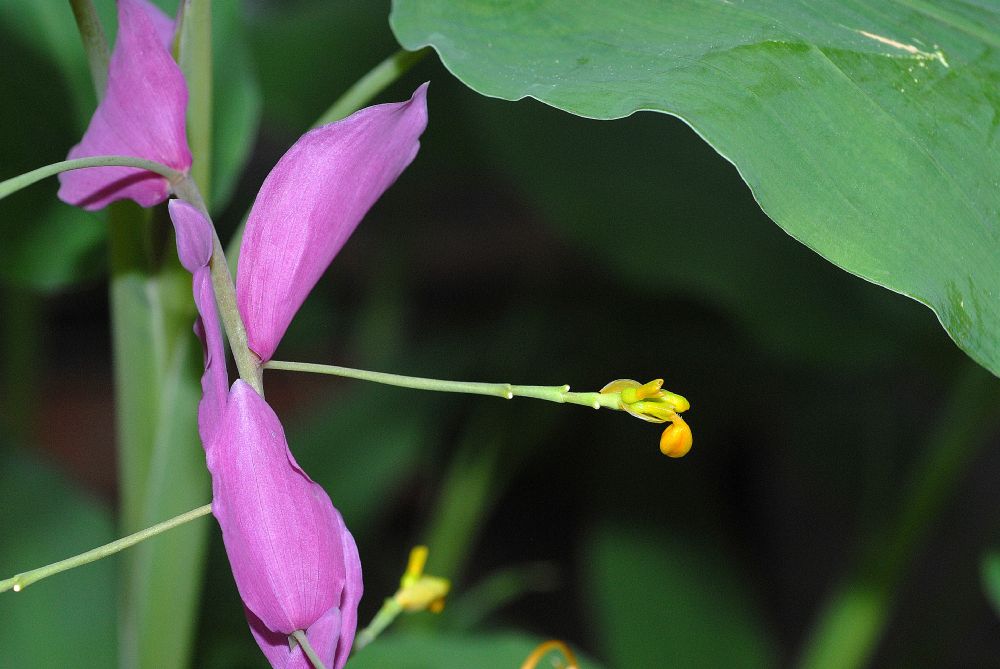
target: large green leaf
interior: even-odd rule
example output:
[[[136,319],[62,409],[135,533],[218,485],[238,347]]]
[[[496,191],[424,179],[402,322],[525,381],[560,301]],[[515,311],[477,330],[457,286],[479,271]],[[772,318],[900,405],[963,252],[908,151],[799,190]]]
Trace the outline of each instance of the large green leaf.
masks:
[[[583,116],[613,120],[643,109],[680,116],[737,167],[764,211],[794,237],[844,269],[929,305],[958,345],[994,373],[1000,373],[1000,348],[994,335],[1000,323],[1000,236],[995,223],[999,205],[996,129],[1000,113],[1000,55],[1000,11],[985,4],[940,1],[812,3],[772,0],[737,2],[579,1],[395,0],[390,23],[405,48],[436,47],[446,67],[479,93],[511,100],[529,97]],[[648,234],[667,234],[665,224]]]

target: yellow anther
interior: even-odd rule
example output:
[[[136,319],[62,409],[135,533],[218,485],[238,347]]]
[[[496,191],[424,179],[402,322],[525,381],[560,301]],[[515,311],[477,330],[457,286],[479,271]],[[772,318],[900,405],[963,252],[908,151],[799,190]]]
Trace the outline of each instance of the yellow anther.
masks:
[[[579,664],[575,656],[568,646],[564,642],[557,640],[548,640],[537,646],[521,665],[521,669],[535,669],[542,658],[548,653],[552,651],[556,651],[560,653],[565,660],[565,664],[559,662],[556,666],[565,669],[579,669]]]
[[[407,568],[401,580],[401,587],[405,588],[414,583],[422,576],[428,557],[429,551],[426,546],[421,545],[413,548],[410,553]]]
[[[679,416],[675,415],[670,424],[664,431],[661,436],[660,443],[660,449],[662,453],[670,457],[675,458],[684,457],[690,450],[693,443],[693,437],[691,429],[683,419]]]
[[[669,406],[661,403],[649,400],[645,400],[623,405],[624,409],[630,414],[641,419],[649,422],[660,423],[671,421],[676,415],[675,410]]]
[[[444,608],[444,600],[450,589],[450,583],[447,579],[423,574],[428,556],[428,550],[426,546],[418,546],[411,550],[407,568],[400,582],[400,587],[393,597],[404,610],[411,612],[426,610],[439,614]]]
[[[674,411],[681,413],[688,410],[690,407],[690,403],[685,397],[668,391],[661,391],[660,401],[673,407]]]

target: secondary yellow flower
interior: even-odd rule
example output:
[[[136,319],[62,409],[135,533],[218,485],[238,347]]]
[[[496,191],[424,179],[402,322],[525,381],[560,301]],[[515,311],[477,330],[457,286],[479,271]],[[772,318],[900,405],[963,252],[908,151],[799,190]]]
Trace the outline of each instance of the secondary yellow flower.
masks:
[[[437,613],[443,610],[446,596],[450,589],[450,581],[443,578],[423,574],[429,550],[426,546],[417,546],[411,550],[408,566],[400,582],[400,587],[394,595],[394,599],[405,611],[414,612],[425,610]]]

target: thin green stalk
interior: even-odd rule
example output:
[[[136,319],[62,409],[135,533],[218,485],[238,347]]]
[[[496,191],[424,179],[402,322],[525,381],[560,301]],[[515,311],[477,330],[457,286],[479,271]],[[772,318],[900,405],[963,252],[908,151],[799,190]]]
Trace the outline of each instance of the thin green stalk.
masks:
[[[87,58],[92,80],[98,101],[102,100],[105,92],[110,52],[106,36],[95,8],[91,0],[69,0],[71,5]]]
[[[337,376],[413,389],[483,395],[511,399],[515,397],[525,397],[560,403],[576,404],[598,409],[602,407],[616,410],[620,409],[620,399],[617,393],[604,394],[597,392],[569,392],[569,385],[549,386],[515,385],[504,383],[488,383],[441,380],[356,369],[331,365],[271,360],[262,365],[266,369],[305,372]]]
[[[297,630],[291,635],[302,649],[305,654],[312,664],[315,669],[326,669],[324,664],[310,644],[306,635],[302,630]]]
[[[115,541],[80,554],[0,581],[0,592],[11,590],[18,592],[30,585],[50,576],[87,564],[114,554],[161,533],[211,513],[211,504],[207,504],[193,510]]]
[[[874,651],[888,619],[896,588],[950,496],[1000,416],[1000,385],[995,378],[977,366],[970,364],[956,382],[934,428],[928,432],[928,437],[893,525],[864,556],[859,566],[832,595],[814,627],[798,666],[804,669],[848,669],[865,666]]]
[[[192,177],[206,197],[211,194],[212,144],[213,99],[212,24],[211,0],[183,0],[181,10],[176,49],[176,56],[188,87],[189,95],[187,114],[187,132],[192,155],[196,157],[191,168]]]
[[[22,189],[46,178],[68,171],[85,168],[114,166],[140,168],[156,173],[168,179],[171,184],[175,184],[185,178],[184,174],[165,165],[156,162],[129,156],[94,156],[56,162],[0,182],[0,200]]]
[[[408,71],[430,51],[428,47],[417,51],[401,50],[385,59],[355,83],[323,113],[312,127],[317,127],[337,121],[346,117],[363,107],[372,99]]]
[[[213,225],[213,249],[210,265],[212,281],[220,316],[241,378],[263,396],[262,373],[259,358],[249,349],[246,330],[237,306],[235,287],[223,248]],[[174,186],[178,197],[197,207],[211,223],[212,221],[196,183],[190,179],[186,179]]]
[[[393,597],[385,599],[382,606],[373,618],[369,625],[360,631],[356,636],[353,647],[355,652],[358,652],[375,640],[403,611],[403,606]]]

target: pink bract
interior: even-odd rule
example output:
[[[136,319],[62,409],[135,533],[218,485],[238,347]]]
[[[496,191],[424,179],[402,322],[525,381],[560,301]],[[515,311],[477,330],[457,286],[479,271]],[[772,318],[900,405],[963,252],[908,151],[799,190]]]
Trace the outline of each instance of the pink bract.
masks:
[[[247,329],[249,347],[264,361],[270,359],[295,313],[370,207],[413,160],[419,148],[419,138],[427,124],[426,84],[419,87],[408,102],[376,105],[361,110],[347,118],[306,133],[286,153],[264,181],[248,219],[240,253],[237,281],[238,306]]]
[[[105,155],[121,155],[142,158],[164,164],[183,173],[191,167],[192,159],[186,140],[185,120],[188,92],[182,73],[170,54],[165,38],[173,29],[173,21],[145,0],[118,0],[118,38],[110,60],[105,96],[97,108],[81,141],[68,154],[69,159]],[[90,210],[98,210],[119,199],[132,199],[145,208],[166,200],[171,186],[166,178],[146,170],[122,167],[96,167],[66,172],[59,175],[61,185],[58,195],[65,202]]]
[[[345,664],[356,630],[356,609],[363,589],[360,562],[355,542],[324,490],[303,472],[288,449],[281,424],[269,405],[245,381],[234,382],[221,424],[207,452],[213,483],[213,512],[219,522],[235,580],[242,599],[252,616],[247,616],[256,639],[275,667],[273,653],[286,658],[289,633],[304,629],[310,638],[336,623],[336,627],[316,637],[323,662],[339,668]]]

